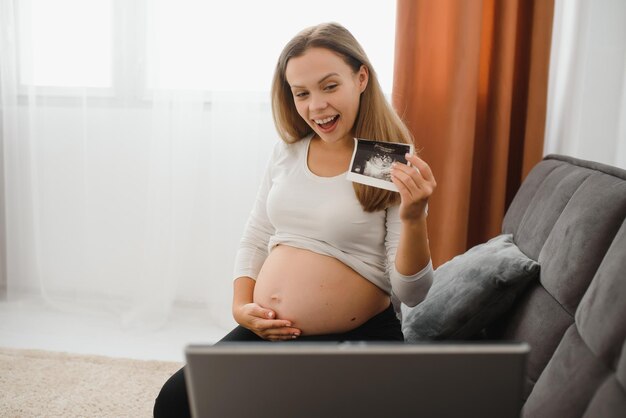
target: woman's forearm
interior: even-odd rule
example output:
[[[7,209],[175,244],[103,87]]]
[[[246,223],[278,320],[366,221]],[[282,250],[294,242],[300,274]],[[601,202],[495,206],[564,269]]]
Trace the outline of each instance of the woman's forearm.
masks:
[[[430,253],[427,230],[426,214],[418,220],[410,223],[403,221],[395,261],[396,270],[402,275],[409,276],[416,274],[428,265],[431,257]]]
[[[240,307],[246,304],[253,302],[254,286],[255,288],[256,281],[249,277],[242,276],[234,280],[233,305],[232,304],[233,316],[235,316],[235,311]]]

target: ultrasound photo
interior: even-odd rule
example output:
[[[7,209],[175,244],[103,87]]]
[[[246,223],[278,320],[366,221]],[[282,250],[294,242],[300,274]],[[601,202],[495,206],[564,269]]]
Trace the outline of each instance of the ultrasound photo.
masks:
[[[413,154],[413,145],[400,143],[374,141],[355,138],[356,144],[347,178],[348,180],[397,192],[397,188],[391,180],[390,170],[393,163],[396,162],[407,164],[405,153]]]

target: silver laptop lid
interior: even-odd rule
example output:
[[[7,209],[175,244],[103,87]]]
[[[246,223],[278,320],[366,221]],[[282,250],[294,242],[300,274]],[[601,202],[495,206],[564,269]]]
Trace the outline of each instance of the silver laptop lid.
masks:
[[[244,417],[310,418],[329,417],[480,417],[519,417],[522,402],[523,380],[528,345],[524,343],[492,343],[488,344],[450,343],[407,344],[400,342],[384,342],[234,343],[214,345],[191,345],[186,348],[187,364],[185,374],[193,417],[239,418]]]

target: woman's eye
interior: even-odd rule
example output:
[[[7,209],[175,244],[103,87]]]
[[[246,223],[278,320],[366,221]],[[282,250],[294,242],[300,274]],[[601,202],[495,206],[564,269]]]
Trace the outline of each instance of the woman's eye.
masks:
[[[304,98],[309,93],[305,92],[298,92],[294,94],[296,95],[295,96],[299,98]]]
[[[330,84],[325,87],[325,90],[332,90],[336,88],[337,86],[337,84]]]

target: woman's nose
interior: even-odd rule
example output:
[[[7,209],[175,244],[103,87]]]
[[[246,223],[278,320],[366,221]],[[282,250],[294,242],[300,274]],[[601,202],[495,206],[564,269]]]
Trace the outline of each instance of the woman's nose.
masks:
[[[323,96],[319,95],[312,95],[310,104],[310,108],[312,111],[316,111],[321,110],[327,107],[327,103]]]

